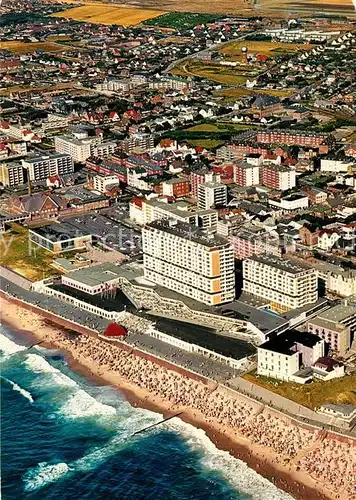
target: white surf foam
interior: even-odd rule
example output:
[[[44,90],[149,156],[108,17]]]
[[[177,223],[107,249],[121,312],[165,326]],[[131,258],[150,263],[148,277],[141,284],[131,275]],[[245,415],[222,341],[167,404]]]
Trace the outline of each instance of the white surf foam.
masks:
[[[14,382],[4,377],[2,378],[10,385],[13,390],[21,394],[21,395],[27,399],[32,403],[34,402],[31,393],[24,389]]]
[[[272,483],[260,475],[252,469],[245,463],[229,454],[227,451],[219,450],[209,438],[204,431],[184,422],[177,418],[164,424],[167,428],[178,432],[192,449],[196,449],[202,452],[201,464],[208,470],[213,471],[219,471],[230,484],[239,491],[246,494],[254,500],[285,500],[292,500],[291,496],[278,488]]]
[[[39,355],[30,353],[28,354],[24,363],[32,372],[39,373],[46,373],[51,375],[51,383],[62,386],[73,387],[77,386],[77,383],[69,377],[64,374],[59,370],[51,365],[46,359]]]
[[[69,471],[68,465],[64,462],[59,463],[52,465],[44,462],[38,464],[38,466],[32,469],[26,474],[24,478],[25,486],[25,491],[34,491],[45,486],[46,485],[55,481],[56,481],[64,475]]]
[[[27,347],[22,345],[17,344],[5,335],[1,333],[0,334],[0,349],[6,356],[10,356],[12,354],[26,350]]]
[[[62,415],[72,418],[84,417],[97,416],[97,415],[112,416],[116,414],[116,409],[112,406],[101,403],[95,399],[82,389],[79,390],[70,395],[63,406],[62,406],[60,411]]]

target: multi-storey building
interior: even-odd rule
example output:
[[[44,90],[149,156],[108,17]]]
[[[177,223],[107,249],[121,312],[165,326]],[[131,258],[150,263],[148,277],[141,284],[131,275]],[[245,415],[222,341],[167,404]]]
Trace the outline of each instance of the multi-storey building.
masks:
[[[197,171],[192,171],[190,174],[191,191],[193,196],[198,199],[198,185],[208,182],[212,182],[219,183],[221,179],[220,174],[216,174],[213,172],[206,169],[204,169]]]
[[[240,162],[233,165],[234,177],[234,181],[238,186],[242,186],[247,187],[257,185],[260,183],[260,166],[251,164],[244,162]]]
[[[116,142],[112,141],[110,142],[105,142],[98,144],[93,145],[91,148],[91,156],[93,157],[104,158],[108,157],[112,155],[118,150],[118,146]]]
[[[97,191],[102,193],[106,193],[108,187],[111,186],[119,184],[119,181],[116,175],[105,176],[101,175],[97,175],[93,177],[93,189]]]
[[[294,331],[288,331],[276,336],[262,344],[258,348],[258,355],[257,374],[286,381],[292,381],[300,383],[304,383],[312,379],[312,369],[308,377],[298,373],[302,368],[310,367],[325,355],[325,342],[319,336],[304,332]]]
[[[136,149],[139,149],[143,151],[147,151],[154,148],[154,135],[152,134],[140,133],[136,133],[125,139],[120,142],[120,146],[123,151],[130,153]]]
[[[277,312],[282,312],[299,308],[317,301],[318,297],[317,280],[317,274],[315,270],[303,265],[268,254],[255,256],[243,261],[243,290],[247,292],[260,297],[269,301],[270,308]]]
[[[187,196],[190,192],[190,183],[188,179],[180,178],[174,178],[166,180],[162,184],[162,194],[166,196],[178,197]]]
[[[86,167],[92,171],[96,172],[99,174],[107,176],[115,175],[121,183],[127,183],[127,168],[123,164],[121,160],[114,157],[107,159],[97,159],[91,158],[86,161]]]
[[[218,213],[216,210],[198,210],[196,206],[184,201],[180,201],[171,203],[167,203],[167,198],[152,199],[150,200],[142,198],[134,198],[130,204],[130,218],[140,224],[147,224],[157,220],[171,219],[200,227],[204,229],[217,227]]]
[[[313,148],[319,148],[320,153],[328,154],[329,148],[335,144],[335,139],[330,134],[305,131],[299,131],[278,130],[274,129],[272,130],[265,130],[257,132],[257,142],[265,144],[282,144]]]
[[[198,185],[198,207],[205,210],[209,209],[213,207],[223,207],[227,205],[227,185],[211,182],[207,182]]]
[[[235,258],[241,260],[246,259],[254,255],[258,255],[266,253],[281,257],[287,250],[291,251],[295,245],[292,241],[284,241],[276,236],[271,236],[270,232],[252,225],[251,227],[243,227],[237,230],[233,231],[229,238],[229,240],[233,246]]]
[[[345,300],[344,302],[335,306],[320,314],[316,317],[308,321],[308,331],[322,338],[328,343],[331,350],[339,355],[344,356],[350,347],[356,330],[356,305]]]
[[[176,90],[183,90],[190,87],[191,83],[187,80],[175,77],[168,77],[166,78],[149,82],[149,87],[150,89],[161,90],[165,90],[169,89]]]
[[[101,136],[88,137],[88,134],[84,133],[68,135],[59,136],[55,137],[55,148],[56,152],[68,154],[72,157],[74,162],[78,162],[80,163],[85,162],[86,159],[92,156],[96,146],[102,143],[103,141]]]
[[[144,274],[146,278],[157,284],[208,305],[215,305],[232,301],[235,295],[234,258],[232,246],[223,238],[204,231],[192,225],[170,220],[156,221],[144,227],[142,234],[144,261]]]
[[[350,161],[345,159],[344,157],[340,159],[338,158],[329,157],[327,158],[321,158],[320,163],[320,170],[324,172],[340,173],[341,172],[347,173],[352,171],[352,167],[355,166],[355,161]]]
[[[279,165],[271,164],[266,164],[262,166],[261,179],[264,186],[274,189],[282,191],[288,190],[294,188],[296,185],[296,173],[294,169],[287,167]]]
[[[17,162],[10,162],[8,163],[4,163],[0,164],[0,181],[4,187],[13,187],[24,183],[24,173],[22,164]]]
[[[28,176],[29,180],[34,181],[42,180],[46,179],[50,176],[59,175],[66,175],[74,172],[74,165],[72,157],[68,154],[51,154],[51,155],[35,157],[22,160],[22,165],[28,172]]]

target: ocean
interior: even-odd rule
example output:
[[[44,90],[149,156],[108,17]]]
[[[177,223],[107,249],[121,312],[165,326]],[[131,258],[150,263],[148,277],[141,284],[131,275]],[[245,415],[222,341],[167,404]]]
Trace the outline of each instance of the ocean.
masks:
[[[292,498],[227,452],[218,450],[204,432],[175,418],[147,432],[134,436],[134,432],[162,419],[162,415],[148,410],[132,407],[118,390],[109,386],[99,386],[71,370],[61,352],[37,346],[29,351],[23,346],[27,342],[17,333],[2,326],[0,336],[2,430],[2,500],[39,499],[87,499],[153,500],[245,499],[282,500]]]

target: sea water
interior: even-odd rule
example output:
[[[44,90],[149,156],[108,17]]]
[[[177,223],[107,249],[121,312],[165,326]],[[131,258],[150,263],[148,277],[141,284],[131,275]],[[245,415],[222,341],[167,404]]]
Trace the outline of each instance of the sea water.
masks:
[[[226,452],[218,450],[202,431],[177,419],[173,419],[145,433],[133,436],[134,432],[163,419],[159,413],[132,407],[119,391],[109,386],[97,386],[69,369],[63,356],[52,350],[36,347],[27,351],[20,338],[10,329],[1,327],[0,341],[2,423],[2,496],[4,500],[41,499],[109,499],[132,500],[245,499],[282,500],[291,498],[242,462]]]

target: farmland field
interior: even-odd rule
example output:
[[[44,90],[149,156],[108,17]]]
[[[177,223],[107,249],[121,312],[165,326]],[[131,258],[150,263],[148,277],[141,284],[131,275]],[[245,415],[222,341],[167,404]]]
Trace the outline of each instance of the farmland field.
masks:
[[[300,10],[308,10],[315,11],[317,8],[320,13],[321,10],[336,13],[343,13],[345,14],[349,11],[354,11],[355,9],[351,0],[257,0],[258,7],[264,9],[276,9],[280,10],[285,9],[286,11],[295,9]]]
[[[63,47],[53,43],[41,42],[29,42],[29,43],[18,41],[7,41],[3,42],[0,42],[0,50],[8,50],[15,54],[24,54],[40,50],[44,52],[58,52],[63,50]]]
[[[69,18],[74,20],[97,24],[103,24],[110,25],[115,24],[125,26],[137,25],[146,20],[160,16],[165,12],[158,10],[151,10],[136,8],[122,7],[118,7],[102,3],[85,3],[85,4],[58,12],[51,15],[54,17],[60,17]]]

